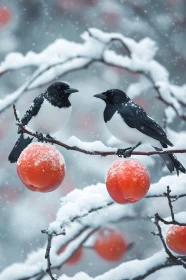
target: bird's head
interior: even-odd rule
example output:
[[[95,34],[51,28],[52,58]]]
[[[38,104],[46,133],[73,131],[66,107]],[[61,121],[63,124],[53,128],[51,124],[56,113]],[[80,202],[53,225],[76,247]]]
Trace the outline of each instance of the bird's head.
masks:
[[[128,97],[126,93],[121,90],[117,89],[111,89],[104,92],[103,92],[99,94],[94,95],[94,97],[101,99],[107,104],[115,105],[123,103],[130,101],[130,98]]]
[[[70,87],[67,83],[59,82],[54,82],[56,83],[52,83],[47,89],[48,94],[51,95],[56,96],[54,95],[58,96],[62,96],[67,97],[65,96],[69,97],[71,93],[79,92],[77,91],[79,90]]]

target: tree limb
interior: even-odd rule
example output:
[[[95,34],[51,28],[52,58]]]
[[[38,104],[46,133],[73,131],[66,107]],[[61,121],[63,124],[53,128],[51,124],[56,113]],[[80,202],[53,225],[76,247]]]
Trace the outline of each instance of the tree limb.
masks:
[[[117,155],[117,150],[115,151],[91,151],[77,147],[78,146],[69,146],[69,145],[59,141],[59,140],[47,138],[48,137],[43,137],[43,141],[47,143],[55,144],[64,148],[68,150],[76,151],[84,154],[91,155],[98,155],[104,157],[106,156]],[[170,154],[182,153],[186,153],[186,149],[170,149],[172,150],[167,149],[165,150],[159,151],[153,150],[155,151],[144,152],[132,151],[131,155],[140,155],[149,156],[153,155]],[[37,139],[39,138],[38,134],[29,130],[28,128],[22,125],[17,114],[17,111],[15,106],[13,103],[14,114],[17,124],[21,129],[23,132]]]

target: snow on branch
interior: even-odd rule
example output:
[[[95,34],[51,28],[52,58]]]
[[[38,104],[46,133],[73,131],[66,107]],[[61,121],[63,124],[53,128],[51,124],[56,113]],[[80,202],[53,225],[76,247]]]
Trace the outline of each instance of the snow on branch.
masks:
[[[132,218],[136,216],[133,209],[131,205],[121,205],[115,204],[107,192],[105,184],[99,183],[96,185],[89,186],[83,189],[76,189],[61,199],[61,207],[57,214],[56,220],[49,225],[47,232],[50,234],[59,234],[67,226],[75,221],[80,220],[85,224],[89,226],[94,227],[102,224],[104,219],[104,223],[117,221],[122,218]],[[99,210],[99,216],[97,214]]]
[[[71,215],[75,218],[71,220],[71,223],[65,223],[65,235],[63,235],[64,231],[59,225],[58,235],[51,229],[56,226],[58,222],[52,223],[47,246],[47,251],[46,246],[36,252],[29,255],[25,263],[21,264],[15,264],[5,269],[0,276],[0,280],[14,280],[31,279],[35,276],[43,278],[49,270],[50,275],[54,269],[60,269],[68,259],[84,244],[88,237],[100,228],[100,226],[106,225],[111,222],[118,222],[121,220],[126,220],[139,219],[140,217],[135,214],[131,207],[117,205],[112,202],[112,206],[107,210],[105,203],[103,207],[95,208],[91,202],[91,208],[88,212],[82,209],[81,221],[77,218],[81,218],[73,213],[73,209],[78,209],[78,204],[82,204],[83,209],[83,198],[88,196],[88,192],[93,190],[93,188],[91,189],[87,188],[86,192],[83,196],[75,191],[73,191],[71,196],[74,196],[74,203],[70,201],[68,197],[62,201],[61,210],[64,206],[64,211],[66,212],[66,216]],[[51,264],[49,267],[45,260],[45,252],[48,252],[47,259],[49,258]],[[97,189],[97,194],[99,191],[99,185],[93,187],[95,194]],[[79,203],[75,201],[75,196],[81,196]],[[59,254],[60,249],[66,247],[65,251],[61,254]],[[93,195],[93,200],[95,197],[99,198],[99,195]],[[89,193],[89,197],[91,197],[91,193]],[[61,216],[59,212],[57,216]],[[34,266],[36,262],[38,266]],[[24,274],[20,274],[22,270]],[[32,275],[30,271],[34,271]],[[27,268],[29,268],[27,273]]]
[[[106,212],[106,217],[104,217],[105,222],[108,218],[108,222],[120,219],[127,216],[129,217],[133,217],[137,214],[134,211],[133,205],[123,205],[115,204],[109,195],[106,188],[105,184],[99,183],[96,185],[89,186],[83,189],[77,189],[71,192],[61,199],[61,207],[59,210],[55,221],[51,223],[48,229],[48,233],[53,234],[51,233],[59,234],[62,230],[65,227],[73,222],[83,218],[83,223],[90,226],[97,226],[98,221],[103,218],[102,213]],[[150,189],[145,198],[160,197],[165,197],[166,186],[170,184],[172,192],[170,197],[174,199],[178,199],[180,197],[186,196],[185,183],[185,176],[181,174],[178,178],[176,175],[171,176],[171,175],[165,177],[159,181],[159,183],[152,184]],[[95,215],[93,220],[93,215],[99,210],[103,210],[99,212],[99,218]]]
[[[56,220],[49,225],[48,230],[43,231],[52,237],[51,247],[49,251],[51,264],[50,271],[56,268],[60,268],[86,240],[89,234],[99,229],[100,226],[106,225],[109,223],[116,223],[120,221],[139,219],[148,217],[148,213],[136,213],[134,205],[121,205],[114,203],[107,192],[105,184],[98,183],[100,184],[89,186],[83,189],[76,189],[61,199],[61,206],[57,214]],[[29,255],[24,263],[20,263],[14,264],[4,270],[0,275],[0,280],[9,280],[42,279],[46,274],[47,264],[45,260],[46,246]],[[185,191],[185,184],[184,175],[181,174],[180,177],[175,176],[167,176],[163,178],[157,183],[151,185],[151,189],[145,198],[156,197],[165,197],[166,185],[164,184],[170,184],[172,191],[170,197],[176,199],[179,197],[186,196]],[[163,268],[167,266],[175,265],[175,263],[160,260],[160,265],[154,262],[154,256],[144,261],[134,261],[123,264],[121,266],[127,267],[130,278],[125,279],[143,279],[148,275],[159,269]],[[145,270],[136,271],[136,276],[132,274],[134,269],[130,270],[130,265],[132,266],[135,262],[144,264],[146,268]],[[60,249],[66,247],[66,249],[62,254],[58,254]],[[157,256],[163,256],[165,258],[164,252]],[[128,277],[125,273],[122,277]],[[140,275],[144,275],[144,278],[140,278]],[[80,278],[71,278],[75,280]],[[120,280],[126,278],[117,278]],[[120,271],[119,266],[117,271]]]
[[[76,251],[87,238],[93,230],[89,228],[78,223],[74,223],[72,226],[66,229],[66,235],[57,236],[53,238],[52,243],[52,247],[50,251],[50,257],[53,263],[53,267],[58,268],[62,267],[62,266]],[[45,253],[46,249],[44,247],[34,252],[30,253],[24,263],[16,263],[10,266],[3,270],[3,271],[0,275],[0,280],[13,280],[32,279],[35,277],[40,279],[46,275],[47,263],[44,261],[45,257]],[[65,247],[66,245],[67,249],[62,254],[58,254],[61,248]],[[69,244],[71,245],[67,246]]]
[[[69,277],[65,275],[59,277],[59,280],[106,280],[137,280],[141,280],[146,278],[146,277],[159,270],[167,267],[175,265],[167,260],[166,252],[162,251],[158,253],[157,253],[151,257],[144,260],[134,260],[124,263],[121,264],[117,267],[105,273],[94,278],[89,276],[85,273],[81,272],[72,277]]]
[[[171,84],[169,81],[169,75],[166,69],[158,62],[154,59],[157,49],[155,42],[148,38],[142,39],[141,41],[137,42],[118,33],[107,33],[97,29],[92,28],[82,34],[81,36],[84,42],[80,43],[71,42],[64,39],[59,39],[50,45],[40,53],[29,52],[24,56],[19,53],[10,53],[0,65],[0,76],[4,73],[21,68],[31,66],[37,67],[37,69],[29,80],[21,87],[16,91],[11,94],[7,95],[4,99],[0,100],[0,112],[4,111],[7,108],[13,103],[18,100],[23,93],[30,89],[37,88],[51,82],[57,78],[61,77],[70,72],[88,67],[95,62],[100,62],[106,65],[119,67],[134,73],[140,73],[147,79],[156,91],[159,99],[165,104],[171,107],[181,119],[186,120],[186,117],[183,112],[182,107],[186,106],[185,100],[186,94],[186,86],[179,87]],[[126,51],[127,55],[120,55],[109,49],[110,46],[113,41],[119,41]]]

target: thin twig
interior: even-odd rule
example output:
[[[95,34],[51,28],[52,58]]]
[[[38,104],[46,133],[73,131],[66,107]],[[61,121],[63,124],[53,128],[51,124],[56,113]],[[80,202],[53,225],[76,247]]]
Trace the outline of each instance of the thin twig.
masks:
[[[169,206],[171,213],[172,221],[175,222],[174,211],[173,212],[173,207],[170,195],[171,191],[169,186],[167,186],[167,193],[165,193],[163,194],[167,197]]]
[[[52,280],[57,280],[57,279],[53,277],[51,270],[51,265],[50,256],[51,244],[53,236],[52,234],[48,234],[48,239],[46,251],[45,258],[47,261],[47,267],[46,271],[49,275],[51,279]]]
[[[156,215],[161,222],[167,225],[169,225],[174,224],[172,225],[186,226],[186,223],[181,223],[175,220],[175,218],[172,202],[172,200],[170,199],[174,198],[174,197],[170,195],[171,191],[169,186],[167,186],[167,192],[166,192],[163,194],[166,198],[167,196],[168,201],[169,209],[170,207],[171,216],[172,220],[171,221],[167,221],[160,216],[159,216],[158,212]],[[180,195],[179,197],[183,197],[183,195]],[[174,201],[178,199],[178,197],[178,195],[175,200]]]
[[[79,244],[77,248],[73,250],[74,251],[59,264],[57,265],[52,265],[50,260],[50,256],[51,246],[52,239],[54,235],[50,234],[45,231],[42,231],[48,234],[48,240],[46,250],[45,259],[47,259],[47,266],[46,273],[42,272],[41,273],[41,279],[47,272],[52,280],[57,280],[52,274],[52,270],[57,269],[61,269],[64,264],[68,261],[87,240],[90,236],[96,232],[100,227],[95,227],[89,232],[88,233],[82,240]],[[87,229],[90,227],[86,226],[85,227],[81,232],[80,232],[78,236],[74,237],[75,238],[77,237]],[[69,245],[67,244],[71,241],[73,240],[68,240],[70,241],[64,246]]]
[[[186,223],[181,223],[175,220],[174,221],[170,220],[172,221],[167,221],[160,216],[158,215],[160,214],[155,214],[157,215],[159,220],[163,223],[167,225],[173,225],[186,226]]]

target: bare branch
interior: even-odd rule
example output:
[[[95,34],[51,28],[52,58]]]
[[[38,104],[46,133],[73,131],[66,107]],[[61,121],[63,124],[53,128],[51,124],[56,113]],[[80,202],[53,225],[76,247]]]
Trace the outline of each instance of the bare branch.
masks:
[[[168,192],[164,193],[165,198],[166,196],[168,200],[169,209],[170,207],[171,216],[172,220],[170,221],[168,221],[159,216],[158,212],[156,215],[156,218],[163,223],[167,225],[173,225],[186,226],[186,223],[181,223],[175,220],[175,217],[173,209],[172,201],[171,199],[175,197],[171,197],[170,193],[171,193],[170,187],[168,185],[167,187],[167,191]],[[178,199],[178,197],[176,197],[176,199],[174,201]],[[183,195],[179,196],[182,197],[183,197]]]
[[[167,187],[167,193],[165,193],[163,194],[167,197],[170,209],[171,213],[172,220],[174,223],[175,219],[174,214],[173,207],[170,195],[171,191],[168,185]]]
[[[48,234],[48,241],[46,249],[45,259],[47,259],[47,267],[46,271],[50,277],[51,279],[52,280],[57,280],[57,279],[53,277],[51,270],[51,264],[50,257],[50,253],[52,238],[53,237],[52,234]]]

